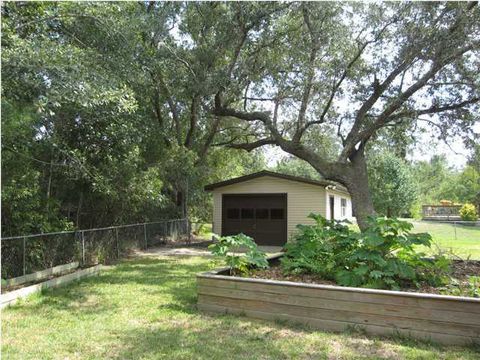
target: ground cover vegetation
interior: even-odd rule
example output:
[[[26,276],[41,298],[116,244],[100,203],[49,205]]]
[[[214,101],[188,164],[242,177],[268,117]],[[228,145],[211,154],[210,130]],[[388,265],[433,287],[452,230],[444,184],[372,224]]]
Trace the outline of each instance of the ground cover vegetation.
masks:
[[[236,275],[234,274],[244,275],[254,268],[268,268],[267,254],[259,249],[257,245],[252,238],[244,234],[237,234],[239,235],[226,236],[215,239],[215,243],[209,246],[209,248],[212,254],[224,261],[228,266],[230,275]]]
[[[33,296],[19,304],[2,310],[2,356],[9,359],[162,359],[272,359],[340,358],[345,359],[374,358],[419,359],[478,359],[479,350],[473,347],[450,347],[416,341],[406,338],[380,338],[364,335],[360,332],[332,333],[319,331],[306,327],[280,322],[271,322],[230,315],[213,316],[200,313],[196,310],[196,273],[221,265],[211,263],[210,259],[195,257],[174,258],[170,257],[140,257],[125,260],[114,266],[104,269],[99,276],[91,278]]]
[[[422,221],[406,219],[414,225],[413,232],[428,232],[432,237],[432,244],[431,248],[419,246],[418,250],[426,253],[430,256],[440,253],[444,253],[447,257],[468,260],[480,260],[480,244],[478,240],[480,237],[480,227],[455,224]]]
[[[315,221],[313,225],[297,225],[298,232],[284,247],[285,254],[280,258],[280,265],[275,264],[271,270],[265,253],[259,249],[253,239],[243,234],[219,238],[209,248],[213,254],[229,267],[229,275],[261,277],[301,281],[338,284],[344,286],[427,292],[478,297],[480,289],[480,263],[475,261],[452,259],[452,254],[432,247],[432,236],[427,233],[412,233],[413,224],[399,219],[382,217],[370,217],[368,228],[362,232],[354,229],[346,222],[328,220],[320,215],[310,214],[310,218]]]
[[[436,286],[444,285],[448,280],[447,274],[449,267],[449,260],[444,257],[438,257],[431,260],[423,259],[425,255],[415,250],[415,245],[431,246],[431,236],[425,233],[415,234],[410,232],[413,225],[405,221],[383,217],[370,218],[367,230],[361,233],[354,231],[345,224],[329,221],[319,215],[310,214],[310,217],[315,221],[315,225],[298,225],[299,232],[293,241],[285,246],[286,253],[282,261],[282,268],[287,273],[297,273],[308,272],[316,274],[328,280],[334,280],[339,284],[345,286],[398,289],[411,285],[419,287],[424,282]]]

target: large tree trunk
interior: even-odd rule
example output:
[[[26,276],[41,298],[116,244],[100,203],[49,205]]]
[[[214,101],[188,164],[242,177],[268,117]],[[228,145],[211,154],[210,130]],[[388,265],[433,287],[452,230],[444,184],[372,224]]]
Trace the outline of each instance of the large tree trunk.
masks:
[[[361,231],[364,231],[367,227],[367,221],[368,217],[374,215],[375,213],[369,187],[368,182],[368,177],[366,161],[363,149],[359,149],[355,155],[351,159],[352,171],[347,172],[347,178],[344,184],[347,188],[351,196],[353,212],[357,220],[358,225]]]
[[[373,204],[368,186],[368,181],[360,176],[357,176],[351,183],[347,185],[348,190],[351,196],[352,203],[353,213],[356,218],[359,227],[362,232],[367,228],[367,217],[375,214]]]
[[[359,226],[360,230],[364,231],[367,227],[367,221],[369,216],[375,215],[373,204],[368,183],[368,178],[367,167],[363,144],[349,159],[350,163],[327,163],[319,161],[319,157],[299,146],[293,147],[283,144],[282,149],[306,161],[316,169],[321,176],[329,180],[335,181],[341,184],[347,188],[351,196],[353,212]]]

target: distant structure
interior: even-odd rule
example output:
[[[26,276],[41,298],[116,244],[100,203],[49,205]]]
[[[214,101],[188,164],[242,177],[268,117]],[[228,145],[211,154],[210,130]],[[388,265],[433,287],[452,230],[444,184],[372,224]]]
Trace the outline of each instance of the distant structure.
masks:
[[[457,221],[461,220],[459,212],[462,206],[463,205],[452,204],[454,203],[450,201],[442,200],[440,205],[422,205],[422,216],[423,220],[453,221]]]

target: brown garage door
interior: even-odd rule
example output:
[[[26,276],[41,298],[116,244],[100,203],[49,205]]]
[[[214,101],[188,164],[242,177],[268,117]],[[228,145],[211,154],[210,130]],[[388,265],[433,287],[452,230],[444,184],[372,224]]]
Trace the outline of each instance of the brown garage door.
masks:
[[[234,195],[223,195],[222,214],[222,236],[243,233],[253,238],[258,245],[283,245],[287,240],[287,194],[236,194]]]

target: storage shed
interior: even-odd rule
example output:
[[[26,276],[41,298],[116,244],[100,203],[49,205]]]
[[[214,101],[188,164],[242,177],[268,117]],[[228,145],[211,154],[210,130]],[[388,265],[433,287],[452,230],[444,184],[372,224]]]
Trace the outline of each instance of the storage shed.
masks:
[[[328,219],[352,219],[352,213],[351,198],[346,188],[334,182],[321,180],[315,180],[267,171],[261,171],[256,173],[205,186],[205,190],[213,192],[213,232],[221,236],[232,235],[243,233],[252,237],[260,245],[269,245],[282,246],[295,232],[297,224],[308,224],[313,222],[306,217],[311,213],[321,214]]]

